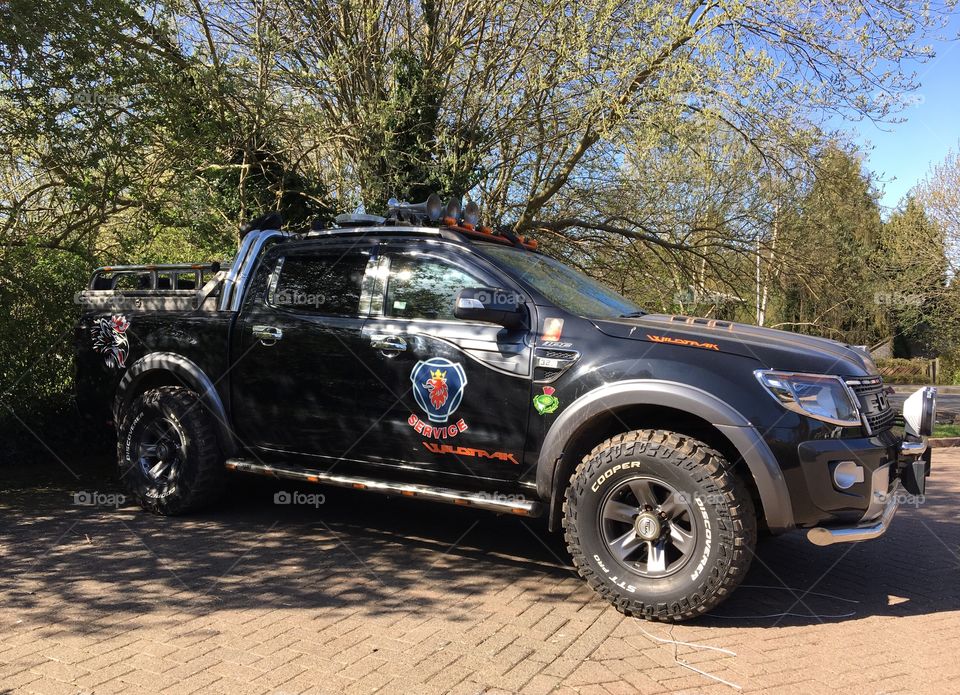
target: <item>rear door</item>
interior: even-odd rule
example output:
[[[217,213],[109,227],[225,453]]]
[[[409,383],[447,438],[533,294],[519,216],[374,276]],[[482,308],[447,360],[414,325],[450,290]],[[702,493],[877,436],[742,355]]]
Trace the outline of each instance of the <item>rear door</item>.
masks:
[[[358,409],[373,377],[363,362],[368,349],[361,333],[369,306],[363,306],[363,277],[372,260],[374,245],[364,242],[339,245],[307,243],[279,245],[266,254],[250,286],[235,330],[232,375],[232,409],[236,429],[243,444],[266,453],[302,454],[310,458],[310,465],[319,467],[353,455],[355,431],[365,422]]]
[[[531,402],[531,350],[528,330],[509,330],[495,324],[460,321],[453,316],[455,293],[466,287],[510,288],[496,271],[461,247],[419,240],[414,242],[386,242],[380,246],[371,316],[364,326],[361,356],[376,377],[372,391],[363,394],[360,408],[362,417],[356,449],[368,460],[450,476],[515,480],[524,472],[523,455]]]

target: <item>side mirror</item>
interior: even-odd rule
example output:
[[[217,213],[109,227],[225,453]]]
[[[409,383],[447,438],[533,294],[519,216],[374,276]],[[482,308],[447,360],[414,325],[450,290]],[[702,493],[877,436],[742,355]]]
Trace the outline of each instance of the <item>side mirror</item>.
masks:
[[[508,290],[492,288],[464,288],[457,293],[455,300],[454,316],[458,319],[493,323],[512,329],[523,328],[527,326],[527,312],[520,294]]]

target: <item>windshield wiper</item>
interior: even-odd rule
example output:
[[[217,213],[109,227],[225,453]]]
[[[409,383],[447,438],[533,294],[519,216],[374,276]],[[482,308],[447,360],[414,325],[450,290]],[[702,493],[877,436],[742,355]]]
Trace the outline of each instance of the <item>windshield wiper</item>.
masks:
[[[641,317],[649,313],[642,310],[637,311],[623,314],[619,315],[620,318],[632,318]]]

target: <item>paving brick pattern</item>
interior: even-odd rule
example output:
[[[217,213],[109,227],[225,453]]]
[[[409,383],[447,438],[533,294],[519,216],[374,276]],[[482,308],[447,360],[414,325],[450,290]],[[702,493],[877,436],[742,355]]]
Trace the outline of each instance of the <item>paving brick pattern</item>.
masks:
[[[927,500],[920,508],[903,509],[886,539],[858,545],[816,549],[800,535],[762,541],[746,584],[712,616],[673,627],[625,618],[596,598],[569,568],[561,540],[531,521],[436,505],[321,488],[300,490],[327,494],[323,506],[274,505],[273,494],[285,486],[261,482],[235,485],[223,505],[202,515],[175,519],[153,517],[127,505],[116,508],[74,506],[71,493],[98,483],[95,475],[76,481],[66,473],[48,483],[16,485],[0,499],[0,693],[496,693],[778,693],[960,693],[960,450],[937,450]]]

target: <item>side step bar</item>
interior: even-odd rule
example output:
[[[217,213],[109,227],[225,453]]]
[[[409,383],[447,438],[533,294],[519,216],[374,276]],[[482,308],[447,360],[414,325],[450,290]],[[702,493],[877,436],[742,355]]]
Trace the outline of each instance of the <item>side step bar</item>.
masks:
[[[242,459],[228,459],[224,465],[231,471],[259,474],[282,479],[288,479],[369,491],[417,498],[528,517],[539,517],[543,512],[543,505],[538,501],[519,499],[514,495],[502,495],[479,492],[464,491],[418,484],[411,484],[353,476],[337,475],[316,470],[274,464],[270,465]]]

